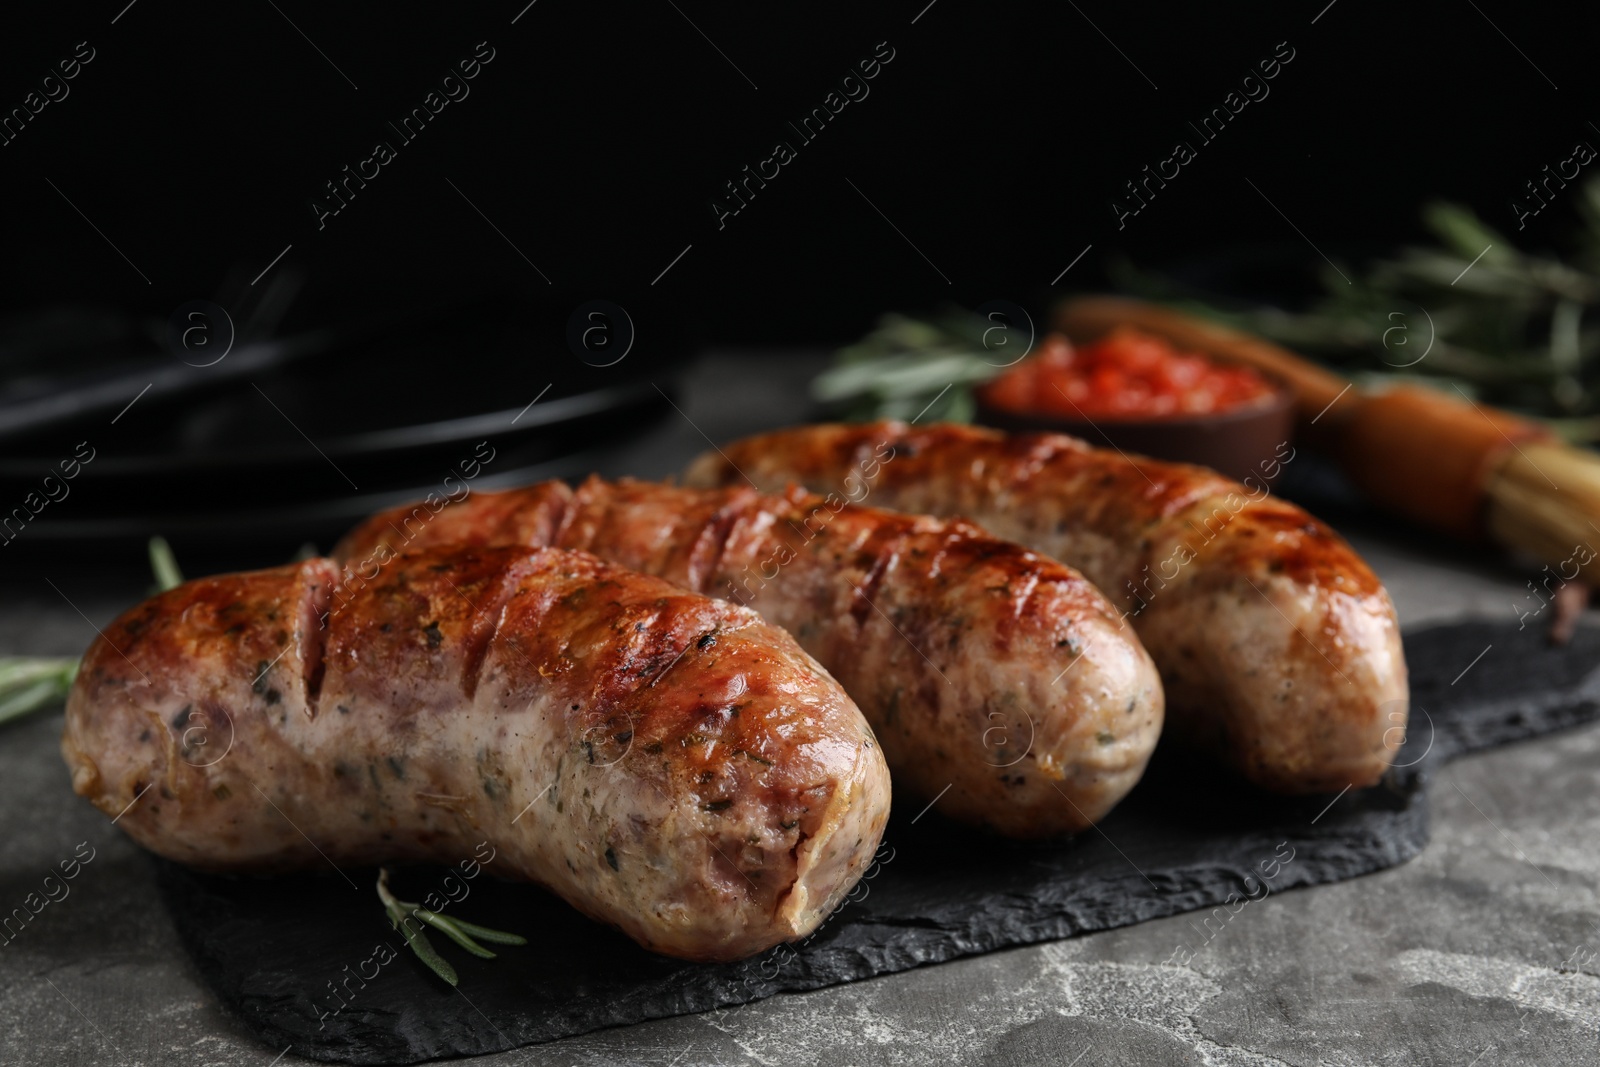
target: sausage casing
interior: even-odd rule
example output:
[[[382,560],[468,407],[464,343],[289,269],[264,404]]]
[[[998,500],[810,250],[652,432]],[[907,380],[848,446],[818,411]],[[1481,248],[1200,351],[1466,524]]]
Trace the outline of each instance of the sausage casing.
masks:
[[[1398,624],[1388,595],[1367,565],[1342,538],[1301,508],[1203,468],[1128,456],[1058,434],[1007,434],[948,423],[919,428],[887,421],[879,424],[806,426],[748,438],[698,458],[687,477],[691,484],[830,485],[871,463],[870,500],[910,512],[965,515],[999,536],[1011,538],[1078,567],[1125,610],[1160,668],[1175,734],[1213,751],[1261,786],[1289,793],[1333,791],[1377,782],[1404,736],[1409,695]]]
[[[351,584],[400,548],[430,543],[549,544],[581,549],[703,593],[741,602],[787,630],[843,684],[874,726],[898,786],[954,818],[1018,837],[1043,837],[1081,830],[1105,814],[1137,782],[1159,735],[1163,703],[1156,670],[1131,629],[1092,585],[1071,568],[961,523],[852,506],[843,495],[762,495],[746,487],[706,491],[637,481],[607,482],[593,477],[576,491],[554,481],[504,493],[476,494],[435,511],[420,505],[379,514],[352,532],[335,551]]]
[[[339,569],[328,559],[190,582],[125,613],[90,647],[69,697],[63,749],[76,789],[151,851],[203,868],[258,873],[416,861],[459,862],[486,839],[495,847],[494,874],[543,883],[590,916],[616,926],[652,950],[696,960],[744,957],[814,930],[869,865],[888,816],[887,770],[869,727],[841,688],[784,633],[745,608],[695,595],[578,552],[484,547],[395,557],[337,612],[329,609]]]

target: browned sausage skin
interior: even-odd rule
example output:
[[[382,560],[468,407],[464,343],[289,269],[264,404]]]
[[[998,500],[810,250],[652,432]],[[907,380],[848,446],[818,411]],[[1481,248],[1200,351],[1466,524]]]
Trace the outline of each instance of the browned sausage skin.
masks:
[[[692,484],[805,485],[820,489],[870,465],[870,501],[910,512],[967,516],[999,536],[1008,537],[1076,566],[1124,608],[1162,672],[1173,731],[1219,755],[1261,786],[1286,793],[1320,792],[1373,784],[1382,776],[1405,732],[1408,692],[1398,624],[1388,595],[1369,568],[1342,538],[1298,507],[1202,468],[1122,455],[1063,435],[1002,433],[948,423],[919,428],[888,423],[802,427],[748,438],[697,459],[687,477]]]
[[[457,862],[487,838],[497,849],[492,872],[544,884],[583,911],[662,953],[703,961],[741,958],[814,930],[870,863],[888,816],[889,778],[870,729],[837,684],[784,634],[752,612],[571,551],[479,548],[398,556],[336,612],[328,610],[338,570],[329,559],[190,582],[126,613],[90,649],[69,697],[63,751],[79,791],[152,852],[204,868],[261,873],[412,861]]]
[[[872,722],[898,786],[955,818],[1016,837],[1044,837],[1081,830],[1100,818],[1136,783],[1160,733],[1162,698],[1156,670],[1131,630],[1095,588],[1066,566],[962,523],[850,506],[841,495],[762,495],[748,488],[699,490],[635,481],[609,483],[595,478],[575,491],[556,481],[500,494],[475,494],[434,514],[421,507],[380,514],[350,533],[334,554],[346,562],[346,583],[356,583],[401,546],[449,542],[549,544],[584,550],[703,593],[749,604],[769,622],[784,627],[841,682]]]

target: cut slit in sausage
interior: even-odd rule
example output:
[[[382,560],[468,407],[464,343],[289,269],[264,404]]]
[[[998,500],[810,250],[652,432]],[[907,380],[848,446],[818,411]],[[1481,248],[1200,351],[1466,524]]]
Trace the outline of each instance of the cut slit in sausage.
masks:
[[[193,581],[127,612],[89,649],[69,697],[63,751],[79,791],[143,845],[178,862],[215,870],[268,873],[412,862],[458,863],[486,840],[497,850],[492,873],[544,884],[589,915],[666,954],[709,961],[742,958],[814,930],[861,876],[881,837],[890,804],[887,771],[871,730],[837,684],[786,635],[743,608],[696,595],[575,551],[471,548],[401,555],[325,615],[313,612],[336,570],[328,560]],[[321,715],[309,715],[313,662],[321,662]],[[209,744],[183,741],[199,709]]]
[[[347,535],[333,555],[344,564],[344,583],[360,583],[400,550],[435,544],[541,544],[584,550],[693,590],[754,607],[769,622],[785,628],[846,687],[882,739],[896,785],[951,817],[1018,837],[1047,837],[1083,830],[1104,815],[1137,782],[1160,732],[1163,701],[1158,676],[1137,638],[1102,595],[1073,569],[961,522],[908,516],[800,492],[767,496],[746,488],[699,490],[628,480],[611,483],[593,477],[576,490],[554,481],[502,493],[475,494],[435,512],[421,505],[378,514]]]
[[[338,570],[325,566],[325,561],[316,561],[319,565],[313,569],[316,579],[307,582],[295,632],[297,639],[304,642],[301,647],[301,676],[305,689],[305,704],[307,715],[313,719],[317,715],[324,672],[325,633],[321,622],[326,616],[333,589],[338,579]]]
[[[1204,468],[1127,455],[1059,434],[1010,434],[955,424],[882,423],[799,427],[735,441],[694,461],[686,480],[695,485],[832,486],[852,472],[862,472],[874,502],[909,512],[967,516],[987,529],[1078,567],[1124,610],[1162,671],[1172,731],[1178,738],[1209,750],[1258,785],[1284,793],[1318,793],[1376,784],[1391,762],[1408,716],[1408,690],[1398,622],[1388,595],[1372,571],[1342,538],[1302,509],[1267,493],[1265,484],[1243,485]],[[1261,470],[1272,473],[1295,457],[1287,441]]]

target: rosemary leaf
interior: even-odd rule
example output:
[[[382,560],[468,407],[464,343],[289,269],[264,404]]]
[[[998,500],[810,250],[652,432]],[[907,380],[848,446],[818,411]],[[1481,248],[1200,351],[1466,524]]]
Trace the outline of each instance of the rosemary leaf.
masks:
[[[49,705],[59,699],[61,695],[59,687],[53,680],[45,679],[37,682],[0,700],[0,722],[22,717],[33,711]]]
[[[441,956],[433,946],[420,926],[414,926],[404,921],[409,917],[395,910],[390,910],[390,917],[405,938],[408,945],[420,960],[451,986],[457,986],[460,978],[452,965]]]
[[[417,904],[397,899],[389,889],[389,869],[380,867],[376,891],[393,925],[403,933],[408,945],[421,961],[452,986],[458,983],[458,973],[435,949],[422,928],[423,924],[431,925],[474,955],[486,959],[496,958],[496,954],[478,944],[474,938],[500,944],[519,945],[528,943],[523,937],[441,915]]]
[[[150,539],[148,549],[150,564],[160,590],[166,591],[182,584],[184,580],[169,544],[163,537],[157,536]]]
[[[509,945],[524,945],[528,943],[525,937],[511,933],[480,926],[458,918],[449,920],[462,930],[478,940]]]
[[[1453,252],[1469,260],[1483,252],[1483,263],[1514,263],[1518,257],[1515,250],[1502,235],[1479,220],[1473,212],[1458,205],[1447,203],[1431,203],[1423,209],[1423,218],[1425,223]]]
[[[875,329],[860,341],[837,352],[834,365],[812,381],[811,394],[816,401],[836,407],[844,417],[856,422],[878,418],[919,419],[923,421],[971,421],[974,409],[971,386],[995,378],[1027,351],[1023,343],[1001,340],[986,344],[986,337],[994,331],[994,323],[970,312],[955,308],[931,323],[896,314],[883,315]]]
[[[437,913],[420,908],[412,912],[416,917],[439,930],[469,952],[481,958],[490,959],[495,958],[495,953],[477,944],[468,933],[459,927],[455,921]]]
[[[39,657],[0,657],[0,723],[22,718],[32,713],[58,704],[66,695],[77,672],[79,661],[73,658]]]
[[[393,926],[401,932],[410,948],[420,960],[451,986],[456,986],[459,980],[457,972],[436,950],[426,936],[421,923],[411,916],[419,909],[418,905],[399,900],[390,892],[388,882],[390,871],[386,868],[380,868],[376,886],[376,891]]]

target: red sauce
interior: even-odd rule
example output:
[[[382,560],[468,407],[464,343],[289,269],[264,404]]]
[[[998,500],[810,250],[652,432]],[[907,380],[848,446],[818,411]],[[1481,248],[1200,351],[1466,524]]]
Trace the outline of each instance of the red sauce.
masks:
[[[1037,352],[979,389],[980,398],[991,407],[1022,415],[1046,415],[1070,418],[1156,418],[1225,412],[1265,404],[1277,394],[1273,385],[1252,368],[1217,364],[1201,354],[1180,351],[1165,339],[1124,327],[1079,348],[1059,333],[1046,336]]]

